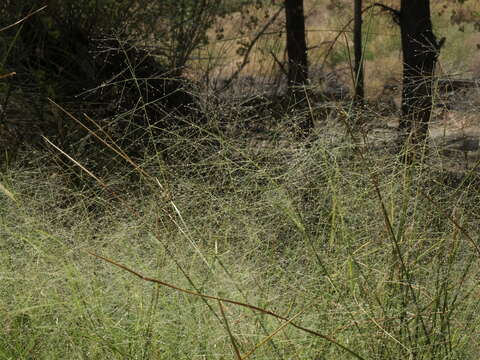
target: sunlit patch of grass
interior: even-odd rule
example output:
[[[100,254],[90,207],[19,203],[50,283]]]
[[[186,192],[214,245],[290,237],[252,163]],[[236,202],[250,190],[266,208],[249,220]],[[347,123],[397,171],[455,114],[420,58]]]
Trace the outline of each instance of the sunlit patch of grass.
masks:
[[[473,188],[474,175],[458,188],[443,184],[443,177],[434,166],[406,167],[387,151],[371,150],[353,143],[339,125],[317,129],[321,136],[307,147],[292,137],[283,136],[281,146],[248,138],[205,132],[219,146],[194,162],[166,163],[151,161],[144,167],[152,177],[133,184],[126,165],[104,181],[120,183],[119,198],[107,201],[101,184],[90,183],[79,189],[57,168],[39,161],[34,168],[13,170],[3,174],[0,181],[17,198],[17,202],[2,194],[2,236],[0,270],[3,279],[1,344],[2,356],[14,358],[113,358],[222,358],[234,356],[232,341],[242,355],[254,350],[256,358],[340,358],[346,351],[328,341],[288,326],[275,333],[284,322],[260,312],[225,302],[222,315],[217,302],[150,284],[87,254],[87,250],[112,259],[144,275],[198,293],[234,300],[263,308],[289,319],[303,312],[295,323],[323,334],[366,359],[407,358],[415,353],[427,357],[467,358],[476,352],[478,317],[478,257],[474,245],[469,239],[480,225],[475,217],[478,194]]]

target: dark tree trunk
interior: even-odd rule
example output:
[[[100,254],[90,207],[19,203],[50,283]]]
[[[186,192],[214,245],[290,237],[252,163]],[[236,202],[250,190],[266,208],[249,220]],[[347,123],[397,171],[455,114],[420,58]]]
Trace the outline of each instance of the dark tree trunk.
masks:
[[[288,81],[290,87],[297,87],[307,84],[308,76],[307,51],[305,29],[305,20],[304,15],[303,0],[285,0],[286,24],[287,45],[288,61],[289,65],[288,70]]]
[[[429,0],[401,0],[401,9],[399,15],[403,54],[403,79],[402,102],[402,113],[398,129],[409,138],[409,143],[414,146],[423,142],[427,137],[429,121],[432,107],[432,84],[438,55],[441,45],[438,44],[432,29]]]
[[[362,105],[364,98],[364,74],[363,70],[362,47],[362,0],[355,0],[354,5],[354,51],[355,55],[354,72],[354,82],[355,92],[354,97],[356,105]]]
[[[308,71],[307,52],[305,28],[305,22],[303,0],[285,0],[286,28],[287,41],[288,67],[288,82],[289,92],[296,104],[302,103],[305,98],[305,90],[304,86],[308,81]],[[308,134],[313,126],[311,119],[308,119],[299,124],[302,131]]]

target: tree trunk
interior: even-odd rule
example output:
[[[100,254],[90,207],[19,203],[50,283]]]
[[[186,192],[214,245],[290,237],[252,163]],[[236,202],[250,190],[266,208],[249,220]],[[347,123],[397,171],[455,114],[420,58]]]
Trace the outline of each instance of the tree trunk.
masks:
[[[306,95],[304,86],[308,83],[308,71],[307,52],[305,28],[305,22],[303,0],[285,0],[286,27],[288,64],[288,83],[289,93],[296,104],[303,103]],[[299,124],[302,131],[308,133],[313,126],[311,119],[306,119]]]
[[[364,98],[364,74],[363,70],[362,47],[362,0],[355,0],[354,5],[354,50],[355,60],[354,67],[354,85],[355,91],[354,98],[356,105],[362,105]]]
[[[432,107],[432,84],[438,55],[441,45],[438,44],[432,29],[429,0],[401,0],[400,20],[403,55],[403,79],[402,102],[402,113],[398,129],[409,138],[408,142],[415,147],[427,139],[429,121]]]
[[[306,45],[305,24],[303,0],[285,0],[286,23],[287,45],[287,50],[289,67],[288,68],[288,81],[290,87],[298,87],[306,84],[308,79],[307,49]]]

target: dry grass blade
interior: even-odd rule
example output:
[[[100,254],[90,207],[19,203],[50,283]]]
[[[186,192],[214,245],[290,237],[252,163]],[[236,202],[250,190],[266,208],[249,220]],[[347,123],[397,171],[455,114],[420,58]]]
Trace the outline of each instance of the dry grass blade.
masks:
[[[95,132],[85,125],[80,121],[72,114],[70,112],[54,101],[48,97],[48,99],[51,103],[63,112],[98,140],[121,157],[130,164],[145,177],[150,178],[152,177],[138,166],[125,152],[121,150],[101,127],[92,119],[88,115],[84,114],[85,117],[91,122],[97,126],[97,127],[113,144],[109,143]],[[157,181],[160,186],[162,185]]]
[[[242,360],[239,350],[236,343],[236,339],[235,338],[231,332],[229,324],[227,319],[225,315],[224,309],[221,301],[218,301],[219,306],[222,317],[224,321],[225,327],[228,333],[233,347],[236,355],[236,357],[238,360]]]
[[[4,31],[18,25],[26,20],[37,13],[47,8],[47,5],[46,5],[42,7],[26,15],[26,16],[12,24],[0,29],[0,32]]]
[[[16,72],[11,72],[6,74],[0,75],[0,79],[8,78],[16,75]]]
[[[286,318],[271,311],[249,304],[237,301],[210,295],[208,295],[181,288],[154,278],[147,277],[127,267],[112,260],[91,252],[85,251],[89,254],[124,270],[132,274],[145,281],[152,282],[175,290],[184,293],[206,299],[224,302],[258,311],[289,323],[294,327],[298,329],[321,338],[339,347],[352,355],[356,358],[362,360],[366,359],[353,351],[340,343],[333,339],[316,331],[303,327],[292,322],[292,319]]]
[[[76,165],[83,171],[86,173],[98,182],[102,187],[107,188],[107,186],[104,182],[76,160],[69,155],[64,151],[54,144],[47,138],[43,135],[42,137],[47,143],[53,147],[63,155],[66,157]]]
[[[13,193],[8,190],[1,182],[0,184],[0,191],[4,193],[7,197],[11,199],[12,201],[17,202],[17,200],[13,194]]]
[[[111,194],[117,199],[128,206],[131,211],[136,215],[139,216],[137,212],[119,195],[108,186],[103,180],[99,178],[84,166],[61,149],[50,141],[49,139],[44,136],[41,137],[50,145],[71,161],[83,171],[93,178],[102,188],[106,190]]]
[[[116,145],[114,141],[101,127],[101,126],[86,114],[84,114],[85,118],[94,124],[114,145],[111,144],[101,137],[99,135],[83,124],[64,109],[57,104],[56,105],[65,112],[84,128],[91,134],[122,158],[131,165],[137,171],[147,178],[151,178],[151,175],[146,172],[127,155],[120,147]],[[159,186],[163,189],[163,185],[156,179]]]

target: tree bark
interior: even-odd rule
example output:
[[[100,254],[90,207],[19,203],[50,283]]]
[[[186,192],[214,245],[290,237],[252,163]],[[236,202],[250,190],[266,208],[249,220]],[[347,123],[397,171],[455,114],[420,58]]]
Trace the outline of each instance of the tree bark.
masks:
[[[354,97],[355,103],[358,105],[362,105],[364,98],[364,73],[363,69],[362,46],[362,0],[355,0],[354,5],[354,53],[355,57],[354,62],[354,86],[355,90]]]
[[[303,103],[306,96],[304,87],[308,82],[308,66],[304,11],[303,0],[285,0],[286,28],[288,64],[288,83],[289,93],[296,104]],[[301,129],[307,134],[313,126],[311,119],[302,121],[299,125]]]
[[[286,24],[287,45],[288,63],[288,81],[290,87],[298,87],[306,84],[308,80],[307,48],[306,44],[304,11],[303,4],[303,0],[285,0]]]
[[[429,0],[401,0],[401,9],[399,15],[403,55],[403,78],[402,101],[402,113],[399,125],[399,129],[404,136],[408,136],[408,142],[415,147],[427,139],[428,128],[432,107],[432,83],[439,51],[441,46],[437,41],[432,29]]]

